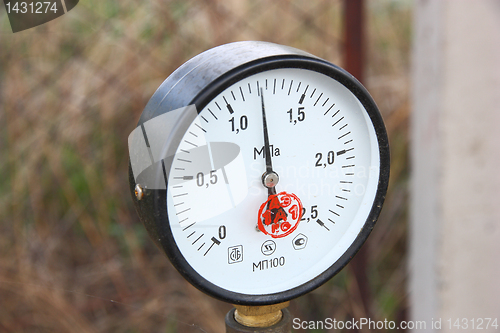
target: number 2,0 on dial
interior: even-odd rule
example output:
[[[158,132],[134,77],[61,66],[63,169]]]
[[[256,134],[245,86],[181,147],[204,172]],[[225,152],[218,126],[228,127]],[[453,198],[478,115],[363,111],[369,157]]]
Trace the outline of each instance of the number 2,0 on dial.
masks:
[[[299,68],[276,68],[246,76],[228,85],[206,102],[196,118],[188,125],[178,146],[169,169],[166,201],[169,225],[176,245],[186,261],[197,273],[216,286],[235,293],[257,295],[282,292],[292,289],[317,277],[339,259],[353,243],[366,222],[376,196],[379,181],[380,163],[379,146],[375,129],[365,107],[353,93],[341,83],[318,71]]]

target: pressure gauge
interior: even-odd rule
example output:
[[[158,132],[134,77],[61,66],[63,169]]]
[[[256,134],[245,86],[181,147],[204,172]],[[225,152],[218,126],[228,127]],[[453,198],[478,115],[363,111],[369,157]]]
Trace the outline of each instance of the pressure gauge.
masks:
[[[186,279],[205,293],[234,304],[261,305],[283,302],[299,296],[323,284],[348,263],[369,235],[380,212],[387,188],[389,173],[389,149],[384,125],[376,105],[364,87],[351,75],[335,65],[300,50],[265,42],[240,42],[225,45],[206,51],[182,65],[157,90],[144,110],[137,127],[129,137],[130,157],[130,186],[139,215],[151,237]]]

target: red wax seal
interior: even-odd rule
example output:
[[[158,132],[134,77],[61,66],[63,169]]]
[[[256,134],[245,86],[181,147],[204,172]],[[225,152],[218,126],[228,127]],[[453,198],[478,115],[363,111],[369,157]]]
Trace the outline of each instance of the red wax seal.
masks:
[[[279,238],[284,237],[292,233],[297,227],[300,221],[302,209],[302,204],[299,198],[295,194],[291,193],[282,192],[277,194],[269,196],[267,201],[262,204],[259,210],[258,217],[258,227],[260,231],[274,238]]]

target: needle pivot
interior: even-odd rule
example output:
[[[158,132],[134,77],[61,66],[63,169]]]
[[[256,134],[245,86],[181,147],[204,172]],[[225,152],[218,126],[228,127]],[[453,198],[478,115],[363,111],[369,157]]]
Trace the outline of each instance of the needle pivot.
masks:
[[[268,188],[272,188],[276,186],[279,181],[279,177],[277,173],[273,171],[271,172],[267,172],[263,174],[262,179],[263,185]]]

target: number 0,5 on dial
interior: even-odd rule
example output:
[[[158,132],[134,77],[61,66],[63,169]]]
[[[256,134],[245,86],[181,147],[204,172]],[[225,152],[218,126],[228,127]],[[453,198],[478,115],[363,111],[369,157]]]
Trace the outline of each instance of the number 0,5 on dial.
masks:
[[[165,189],[154,193],[151,205],[162,212],[142,217],[150,233],[181,273],[197,287],[215,297],[242,304],[270,304],[294,298],[324,283],[347,263],[367,237],[379,213],[387,185],[388,171],[388,151],[386,134],[380,115],[370,96],[354,78],[342,70],[326,62],[295,50],[267,43],[242,42],[207,51],[222,57],[230,57],[231,52],[248,57],[221,76],[205,83],[205,88],[193,91],[193,96],[187,99],[196,106],[197,114],[188,120],[182,120],[173,132],[179,139],[171,146],[172,156],[162,160],[162,166],[157,173],[166,180]]]

